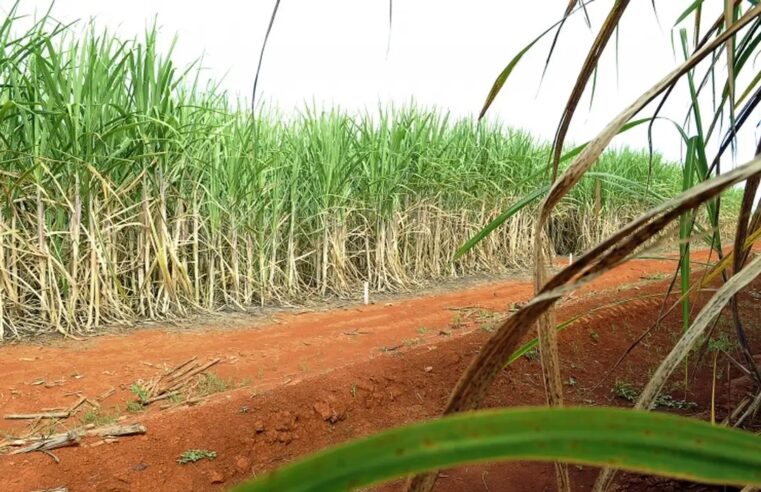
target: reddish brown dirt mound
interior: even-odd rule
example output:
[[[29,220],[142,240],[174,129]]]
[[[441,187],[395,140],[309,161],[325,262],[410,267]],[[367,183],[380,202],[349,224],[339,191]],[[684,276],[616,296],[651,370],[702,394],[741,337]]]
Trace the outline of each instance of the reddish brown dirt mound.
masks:
[[[0,414],[34,412],[49,407],[65,407],[82,396],[94,397],[114,388],[117,392],[102,402],[107,413],[118,405],[127,422],[138,421],[147,426],[148,434],[105,444],[84,440],[81,446],[55,450],[60,463],[41,453],[0,457],[1,490],[10,492],[66,486],[72,491],[219,490],[317,449],[392,426],[438,415],[459,375],[487,337],[498,313],[529,297],[531,289],[526,283],[501,282],[453,293],[328,312],[278,316],[276,325],[179,331],[156,329],[45,346],[28,344],[3,347],[0,359],[4,377],[0,391]],[[674,268],[671,261],[632,260],[581,291],[559,309],[561,320],[617,300],[641,298],[591,315],[561,333],[560,340],[567,399],[578,404],[629,404],[612,395],[615,379],[637,386],[645,382],[648,372],[670,348],[680,323],[671,315],[664,327],[646,338],[613,375],[602,377],[641,331],[657,317],[666,282],[653,280]],[[200,405],[127,414],[124,403],[134,397],[128,389],[134,380],[153,377],[163,367],[174,367],[191,357],[224,359],[213,369],[220,378],[243,387],[214,394]],[[551,490],[555,482],[551,466],[542,463],[472,466],[445,473],[437,490]],[[539,362],[523,357],[501,375],[489,394],[488,406],[543,404]],[[188,449],[214,450],[218,458],[180,465],[175,460]],[[708,390],[698,386],[694,392],[673,392],[674,398],[698,401],[695,412],[705,412]],[[579,490],[587,490],[595,470],[572,467]],[[749,319],[761,320],[761,306],[746,294],[743,309]],[[25,425],[4,420],[4,431],[18,435]],[[723,411],[728,392],[719,391],[719,412]]]

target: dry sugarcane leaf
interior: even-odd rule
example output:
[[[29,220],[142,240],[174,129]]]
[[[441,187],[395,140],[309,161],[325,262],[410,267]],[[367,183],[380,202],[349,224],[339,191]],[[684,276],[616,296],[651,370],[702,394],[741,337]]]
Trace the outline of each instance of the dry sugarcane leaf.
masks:
[[[557,27],[558,27],[550,47],[541,78],[544,78],[545,75],[556,46],[565,23],[568,18],[575,9],[580,0],[569,0],[561,20]],[[588,26],[591,26],[588,13],[586,9],[586,4],[582,1],[580,6],[584,9],[585,17]]]
[[[747,180],[744,192],[741,207],[740,214],[738,218],[734,247],[736,252],[733,263],[733,272],[736,273],[742,270],[748,257],[749,251],[743,251],[742,247],[747,239],[748,235],[748,227],[751,220],[751,213],[756,192],[759,186],[759,180],[757,176]],[[737,303],[737,297],[733,296],[730,302],[734,327],[741,352],[745,360],[747,367],[751,374],[757,385],[761,386],[761,375],[751,352],[748,341],[739,311]]]
[[[262,64],[266,47],[277,13],[280,4],[280,0],[276,0],[272,12],[262,45],[252,91],[252,99],[251,104],[252,116],[256,117],[256,103],[257,87]]]
[[[584,174],[595,162],[622,126],[639,112],[646,105],[707,56],[712,53],[728,39],[754,19],[761,15],[761,4],[746,12],[735,24],[697,51],[692,56],[651,88],[610,122],[602,132],[586,146],[575,160],[553,185],[542,204],[540,211],[540,219],[537,224],[537,229],[544,226],[552,210],[562,198],[581,178]]]
[[[553,181],[556,177],[564,143],[575,110],[606,46],[617,26],[625,10],[629,4],[629,0],[623,0],[615,3],[589,51],[578,76],[562,114],[555,136],[553,144],[552,169],[553,173]],[[569,4],[569,8],[573,7]]]
[[[623,0],[615,3],[587,55],[565,107],[558,126],[553,144],[552,169],[552,180],[556,179],[564,142],[575,110],[604,50],[622,15],[629,4],[629,0]],[[550,309],[538,319],[537,324],[542,372],[547,402],[550,406],[563,406],[563,386],[560,368],[553,309]],[[571,490],[570,479],[566,464],[556,463],[556,471],[558,490],[565,492]],[[543,245],[550,244],[545,239],[545,233],[536,234],[535,254],[537,255],[536,264],[543,265],[545,252]],[[540,274],[535,277],[535,288],[538,293],[544,283],[544,267],[536,270]],[[574,7],[575,2],[571,1],[568,5],[564,19]],[[562,23],[553,42],[553,46],[562,27]]]

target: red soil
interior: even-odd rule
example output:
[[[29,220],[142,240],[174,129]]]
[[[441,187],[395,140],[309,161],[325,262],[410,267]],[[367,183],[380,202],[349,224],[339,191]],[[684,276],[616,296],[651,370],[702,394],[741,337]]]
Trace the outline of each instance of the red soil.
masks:
[[[80,446],[54,450],[61,463],[42,453],[0,456],[0,490],[10,492],[66,486],[72,491],[219,490],[320,448],[389,427],[438,415],[457,379],[489,334],[466,316],[460,328],[452,324],[458,308],[473,307],[505,313],[511,303],[529,299],[531,286],[522,282],[497,282],[450,293],[324,312],[277,315],[273,325],[227,327],[205,326],[201,329],[146,329],[89,339],[83,342],[63,341],[45,345],[25,343],[1,348],[0,414],[38,412],[45,407],[67,407],[81,395],[92,398],[114,387],[117,392],[102,403],[113,410],[119,404],[128,422],[139,421],[149,429],[145,436],[127,437],[108,445],[85,439]],[[610,391],[616,378],[639,386],[672,345],[679,326],[678,315],[670,316],[662,329],[648,336],[612,375],[606,374],[623,352],[658,315],[662,296],[633,301],[587,317],[559,335],[564,378],[570,378],[565,392],[569,403],[623,405]],[[133,398],[128,388],[136,379],[153,377],[164,367],[176,366],[194,355],[201,360],[218,357],[224,360],[213,369],[219,377],[246,385],[214,395],[200,405],[126,414],[124,403]],[[559,308],[559,321],[616,300],[663,293],[668,281],[652,281],[654,275],[673,272],[674,261],[632,260],[581,290]],[[436,490],[552,490],[555,483],[551,465],[534,463],[505,463],[447,471]],[[487,406],[543,404],[543,391],[538,360],[519,359],[500,376],[490,391]],[[185,466],[175,462],[183,451],[195,448],[215,450],[218,458]],[[578,490],[588,490],[596,471],[590,468],[571,467]],[[746,319],[761,320],[761,306],[747,293],[742,296]],[[705,412],[708,390],[699,385],[685,396],[700,403],[697,412]],[[1,425],[10,434],[22,434],[24,424],[5,420]],[[719,412],[727,405],[728,391],[719,391]],[[752,336],[757,348],[759,336],[756,331]],[[681,389],[674,398],[686,398]]]

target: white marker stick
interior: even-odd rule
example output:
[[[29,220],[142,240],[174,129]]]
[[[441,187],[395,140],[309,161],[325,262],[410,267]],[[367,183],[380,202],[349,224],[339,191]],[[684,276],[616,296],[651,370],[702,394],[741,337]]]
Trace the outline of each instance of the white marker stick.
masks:
[[[369,284],[368,282],[364,282],[364,304],[367,305],[369,304]]]

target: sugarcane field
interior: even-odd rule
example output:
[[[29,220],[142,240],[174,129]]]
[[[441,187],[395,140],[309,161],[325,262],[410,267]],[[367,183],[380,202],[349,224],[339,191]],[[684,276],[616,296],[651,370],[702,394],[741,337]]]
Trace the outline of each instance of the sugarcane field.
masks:
[[[761,4],[752,0],[645,2],[614,0],[515,2],[288,0],[204,2],[63,0],[0,0],[0,414],[0,492],[167,491],[743,491],[761,490]]]

